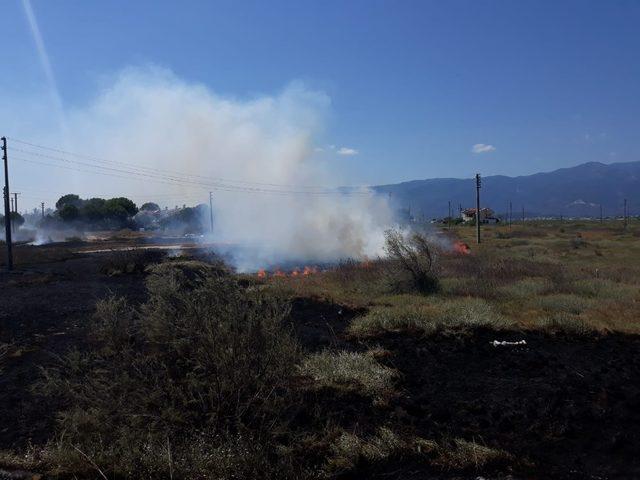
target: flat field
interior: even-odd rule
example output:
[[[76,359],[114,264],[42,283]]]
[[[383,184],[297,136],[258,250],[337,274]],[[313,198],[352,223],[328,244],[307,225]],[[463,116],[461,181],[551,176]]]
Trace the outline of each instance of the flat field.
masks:
[[[640,472],[640,223],[574,222],[484,226],[481,245],[474,244],[475,229],[461,226],[437,234],[439,246],[459,241],[469,244],[469,255],[440,249],[434,266],[440,286],[430,295],[397,287],[388,260],[348,261],[311,275],[237,274],[227,272],[214,255],[196,248],[170,258],[160,251],[85,253],[99,248],[83,242],[16,248],[17,272],[0,276],[0,478],[191,478],[561,478],[638,478]],[[107,250],[140,243],[134,234],[109,241]]]

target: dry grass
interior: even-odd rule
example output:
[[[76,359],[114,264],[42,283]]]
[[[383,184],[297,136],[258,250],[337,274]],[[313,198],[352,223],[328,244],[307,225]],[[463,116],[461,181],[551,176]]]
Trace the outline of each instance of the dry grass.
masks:
[[[508,327],[509,323],[490,303],[482,299],[466,297],[461,298],[431,297],[429,303],[410,303],[412,297],[407,297],[404,303],[393,306],[374,307],[365,315],[354,319],[349,329],[350,334],[360,337],[373,336],[387,332],[408,331],[417,331],[425,335],[445,330],[466,330],[481,327],[499,329]]]
[[[473,243],[473,229],[462,226],[456,227],[455,233],[472,247],[471,255],[442,255],[438,256],[439,295],[425,298],[414,294],[394,295],[388,281],[389,265],[384,259],[365,263],[347,262],[336,269],[302,279],[286,278],[268,280],[269,287],[278,289],[283,296],[304,296],[321,298],[348,306],[369,309],[368,314],[354,320],[349,330],[355,335],[365,336],[400,330],[431,332],[447,326],[478,325],[493,327],[547,328],[549,319],[561,314],[576,315],[588,328],[603,331],[640,332],[640,234],[640,226],[633,224],[626,233],[618,223],[564,223],[550,222],[529,222],[524,226],[485,226],[486,240],[479,246]],[[580,246],[575,249],[576,238]]]
[[[375,358],[375,353],[337,352],[338,353],[327,351],[310,355],[304,359],[300,368],[300,373],[312,377],[319,387],[324,387],[356,389],[375,399],[380,400],[392,393],[394,380],[397,376],[397,371],[379,364]]]
[[[400,435],[388,427],[380,427],[373,435],[362,437],[350,432],[341,432],[332,444],[332,454],[327,463],[326,469],[329,474],[354,470],[358,465],[367,464],[379,464],[393,458],[412,458],[416,461],[424,463],[443,471],[478,472],[491,468],[502,467],[516,463],[515,458],[504,450],[487,446],[480,443],[459,438],[444,440],[438,442],[417,437]]]

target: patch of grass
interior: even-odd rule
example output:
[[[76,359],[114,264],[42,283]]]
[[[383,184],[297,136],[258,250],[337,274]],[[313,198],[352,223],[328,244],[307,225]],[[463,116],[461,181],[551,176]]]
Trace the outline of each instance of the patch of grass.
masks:
[[[468,471],[480,471],[484,469],[510,464],[514,461],[514,457],[504,450],[489,447],[472,441],[457,438],[449,441],[437,442],[421,439],[416,442],[420,452],[430,459],[430,463],[439,467],[445,470]]]
[[[549,290],[554,286],[549,279],[532,277],[516,281],[508,285],[499,288],[499,293],[510,297],[519,298],[528,298],[540,295]]]
[[[311,377],[317,382],[318,386],[338,388],[354,388],[376,399],[381,399],[393,392],[393,384],[398,374],[396,371],[377,362],[374,355],[367,353],[348,352],[344,351],[336,352],[325,351],[320,353],[310,355],[304,359],[300,367],[300,373]]]
[[[336,472],[350,471],[356,468],[358,464],[365,462],[380,462],[386,460],[391,457],[411,449],[411,445],[390,429],[386,427],[380,427],[375,434],[367,438],[363,438],[348,432],[342,432],[332,445],[332,454],[327,463],[326,468],[329,474]]]
[[[457,330],[471,329],[480,327],[501,329],[509,325],[506,319],[487,302],[481,299],[473,298],[461,298],[457,299],[443,298],[434,298],[430,304],[415,304],[397,305],[393,307],[378,307],[373,309],[365,315],[354,319],[348,330],[351,334],[361,337],[374,336],[388,332],[417,330],[424,334],[429,334],[448,329]]]
[[[490,303],[481,299],[469,298],[446,300],[441,306],[442,314],[438,320],[441,325],[446,327],[453,328],[459,327],[466,328],[486,327],[489,328],[504,328],[507,324],[506,319],[498,312],[494,308]]]
[[[416,330],[424,332],[429,332],[435,330],[436,326],[435,318],[439,310],[430,305],[399,305],[391,307],[375,307],[369,311],[366,315],[356,318],[349,327],[349,332],[356,336],[366,336],[375,335],[386,332],[390,332],[410,330]]]
[[[564,312],[560,312],[538,320],[537,327],[545,331],[552,333],[559,333],[559,332],[571,335],[586,335],[594,333],[596,330],[582,319],[575,315],[569,314]]]
[[[412,436],[404,437],[387,427],[380,427],[374,434],[367,437],[361,437],[349,432],[342,432],[332,445],[332,455],[327,464],[328,473],[355,471],[361,465],[380,464],[392,458],[412,458],[419,462],[423,462],[443,471],[467,471],[480,472],[489,469],[502,467],[516,463],[514,457],[503,449],[493,448],[479,443],[458,438],[438,442]]]
[[[580,280],[573,283],[571,287],[571,291],[576,294],[590,297],[619,302],[626,302],[640,298],[640,286],[632,285],[616,282],[609,280],[595,278],[597,279]]]
[[[594,303],[591,299],[572,294],[552,294],[538,297],[533,301],[545,310],[551,312],[561,312],[576,315],[580,314],[592,307]]]

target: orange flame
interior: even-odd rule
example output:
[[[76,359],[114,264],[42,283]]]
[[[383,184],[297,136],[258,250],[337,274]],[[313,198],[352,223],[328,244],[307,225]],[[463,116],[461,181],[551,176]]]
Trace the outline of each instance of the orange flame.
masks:
[[[259,269],[256,274],[258,278],[265,278],[269,276],[278,277],[290,277],[294,278],[305,277],[319,272],[318,268],[314,266],[305,266],[302,270],[298,267],[296,267],[288,273],[278,268],[271,274],[264,269]]]
[[[306,276],[317,273],[317,271],[318,271],[316,267],[305,266],[303,271],[303,275]]]
[[[459,254],[470,254],[471,251],[469,246],[465,243],[460,241],[456,241],[453,246],[454,253],[455,252]]]

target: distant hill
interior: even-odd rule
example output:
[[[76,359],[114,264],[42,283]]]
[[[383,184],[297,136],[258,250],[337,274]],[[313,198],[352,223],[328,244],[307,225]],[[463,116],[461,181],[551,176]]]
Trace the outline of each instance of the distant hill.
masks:
[[[591,162],[568,168],[520,177],[490,176],[482,178],[481,202],[483,207],[492,208],[499,216],[506,212],[511,201],[515,218],[520,217],[524,205],[526,216],[599,216],[601,203],[605,217],[622,215],[624,198],[628,199],[630,215],[640,215],[640,162],[606,164]],[[447,215],[449,200],[456,216],[459,204],[463,208],[475,206],[475,179],[440,178],[405,182],[397,184],[374,186],[374,190],[383,194],[390,194],[395,207],[400,209],[411,208],[411,215],[423,215],[427,218],[442,217]]]

